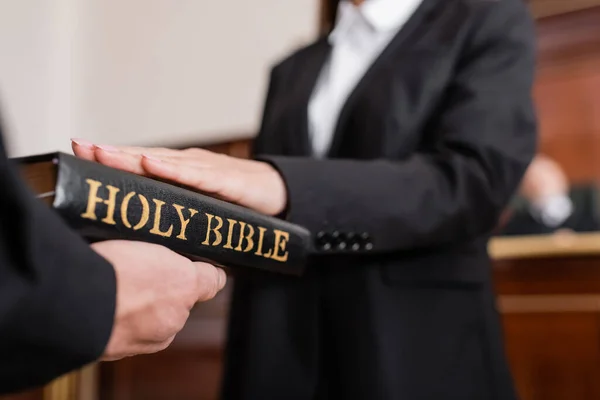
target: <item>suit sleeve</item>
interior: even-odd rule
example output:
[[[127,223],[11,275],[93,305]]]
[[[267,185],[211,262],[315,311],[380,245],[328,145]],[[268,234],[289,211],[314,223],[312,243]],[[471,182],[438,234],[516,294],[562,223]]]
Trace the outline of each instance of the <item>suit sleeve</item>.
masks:
[[[116,282],[114,270],[110,264],[96,253],[77,235],[66,227],[46,205],[38,202],[19,180],[15,170],[7,160],[0,135],[0,269],[0,393],[14,392],[46,384],[53,379],[96,360],[101,356],[108,341],[112,328],[116,298]]]
[[[400,251],[459,243],[491,232],[505,206],[515,191],[536,150],[536,119],[531,93],[535,63],[534,32],[531,18],[522,1],[479,2],[477,8],[473,7],[472,25],[463,51],[441,106],[435,116],[435,150],[415,153],[410,157],[402,160],[346,160],[340,159],[318,160],[300,157],[256,156],[271,163],[280,171],[288,187],[289,209],[288,220],[305,226],[317,236],[316,252],[349,251],[348,247],[335,245],[335,235],[359,236],[360,240],[340,243],[353,243],[358,252],[379,253]]]

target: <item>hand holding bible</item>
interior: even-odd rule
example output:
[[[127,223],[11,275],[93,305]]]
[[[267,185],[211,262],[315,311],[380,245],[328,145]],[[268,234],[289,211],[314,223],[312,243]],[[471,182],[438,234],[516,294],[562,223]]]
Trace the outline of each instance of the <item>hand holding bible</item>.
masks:
[[[241,161],[206,152],[213,166],[206,168],[196,166],[196,160],[192,158],[160,163],[173,164],[172,168],[150,168],[151,163],[140,156],[122,151],[108,151],[74,145],[79,156],[56,152],[32,156],[13,160],[19,167],[22,175],[38,198],[55,211],[69,227],[88,240],[127,240],[158,244],[195,261],[204,261],[229,269],[258,269],[280,273],[298,275],[303,273],[310,247],[310,232],[304,227],[267,214],[270,206],[273,213],[277,208],[270,201],[277,197],[277,187],[266,188],[259,178],[276,176],[271,182],[276,184],[280,179],[276,173],[256,163],[245,170],[235,164]],[[227,177],[233,184],[209,189],[206,185],[215,183],[212,172],[218,169],[227,171]],[[225,159],[230,165],[220,166],[217,161]],[[195,179],[203,176],[205,168],[210,179]],[[260,191],[257,185],[263,185]]]
[[[210,300],[225,286],[226,278],[224,271],[206,263],[193,262],[162,246],[140,242],[115,240],[96,243],[92,245],[93,249],[113,265],[117,279],[117,301],[114,325],[110,339],[101,360],[109,361],[135,355],[158,352],[168,347],[187,320],[191,309],[197,302]]]
[[[174,150],[159,148],[127,147],[116,147],[92,144],[76,138],[71,145],[76,156],[89,160],[94,160],[105,165],[141,175],[151,176],[175,182],[212,195],[223,200],[238,204],[268,215],[277,215],[285,209],[287,196],[285,184],[277,171],[267,163],[251,160],[240,159],[201,149]]]

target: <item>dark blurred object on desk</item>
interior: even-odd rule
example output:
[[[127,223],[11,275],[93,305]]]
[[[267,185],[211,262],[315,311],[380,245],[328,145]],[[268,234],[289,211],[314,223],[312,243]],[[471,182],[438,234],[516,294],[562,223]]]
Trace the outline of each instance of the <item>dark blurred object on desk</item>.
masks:
[[[600,205],[598,189],[594,183],[571,185],[560,165],[550,158],[544,155],[538,155],[531,164],[522,182],[518,195],[513,199],[504,216],[496,235],[505,236],[550,234],[563,231],[586,232],[600,231]]]
[[[576,232],[589,232],[600,231],[599,202],[598,189],[592,184],[570,188],[568,196],[555,199],[555,205],[549,204],[548,209],[554,208],[568,210],[568,214],[565,219],[555,224],[544,221],[536,211],[534,205],[521,196],[515,198],[504,224],[496,234],[500,236],[550,234],[558,231],[569,230]]]

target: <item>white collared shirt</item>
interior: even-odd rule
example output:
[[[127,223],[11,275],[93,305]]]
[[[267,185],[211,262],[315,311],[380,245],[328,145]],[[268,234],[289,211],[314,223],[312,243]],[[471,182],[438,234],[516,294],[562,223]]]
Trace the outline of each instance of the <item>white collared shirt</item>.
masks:
[[[314,156],[323,157],[328,151],[341,110],[349,95],[368,69],[419,6],[422,0],[366,0],[359,6],[355,6],[349,1],[342,0],[339,4],[335,28],[329,36],[332,49],[329,59],[323,68],[309,104],[308,112],[309,122],[309,130]]]

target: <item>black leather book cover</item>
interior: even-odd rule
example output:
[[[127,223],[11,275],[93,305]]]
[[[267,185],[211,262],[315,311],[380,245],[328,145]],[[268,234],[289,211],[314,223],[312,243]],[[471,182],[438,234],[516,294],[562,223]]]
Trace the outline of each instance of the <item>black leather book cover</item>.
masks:
[[[304,228],[274,217],[266,216],[249,209],[167,183],[125,172],[63,153],[53,153],[44,155],[13,159],[21,166],[28,169],[26,180],[32,182],[37,179],[35,192],[42,196],[52,195],[51,205],[71,227],[90,240],[122,239],[143,241],[163,245],[177,252],[196,260],[204,260],[227,267],[250,267],[279,273],[300,275],[304,271],[310,239],[309,232]],[[36,165],[45,165],[44,174],[48,176],[48,165],[52,166],[56,176],[52,184],[54,191],[41,193],[40,187],[48,185],[46,177],[40,186],[40,173],[31,172]]]

